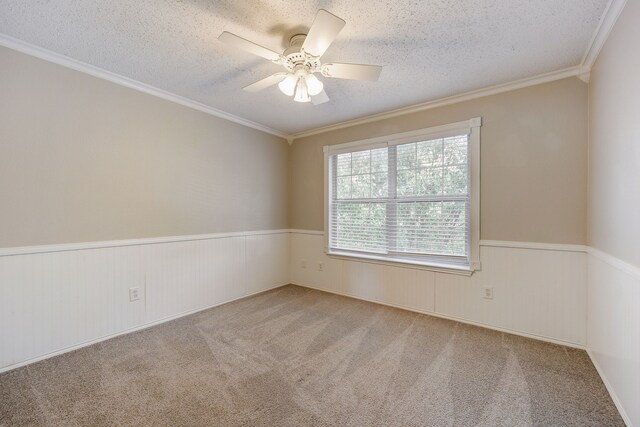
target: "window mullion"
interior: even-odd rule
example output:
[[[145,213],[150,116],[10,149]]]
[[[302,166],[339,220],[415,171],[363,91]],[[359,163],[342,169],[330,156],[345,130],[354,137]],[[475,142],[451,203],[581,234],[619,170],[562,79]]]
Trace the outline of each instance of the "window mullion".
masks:
[[[397,202],[397,150],[395,145],[393,145],[388,147],[388,198],[386,206],[386,216],[387,252],[393,252],[397,251]]]
[[[334,243],[334,239],[338,240],[337,211],[337,173],[337,156],[331,156],[330,161],[331,161],[330,170],[331,185],[329,198],[330,200],[330,217],[329,221],[330,225],[329,238],[329,246],[333,247]]]

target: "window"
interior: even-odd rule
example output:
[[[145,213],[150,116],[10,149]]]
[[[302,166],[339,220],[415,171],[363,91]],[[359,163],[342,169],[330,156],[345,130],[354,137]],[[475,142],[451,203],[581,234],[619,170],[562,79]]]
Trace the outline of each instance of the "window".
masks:
[[[327,251],[331,255],[360,257],[373,260],[402,262],[443,269],[469,272],[479,268],[478,253],[479,139],[480,117],[469,121],[363,141],[325,147]]]

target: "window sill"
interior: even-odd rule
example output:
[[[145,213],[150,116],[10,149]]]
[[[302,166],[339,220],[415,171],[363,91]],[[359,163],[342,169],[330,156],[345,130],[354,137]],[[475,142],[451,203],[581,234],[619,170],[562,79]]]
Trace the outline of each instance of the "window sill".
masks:
[[[355,254],[347,252],[331,251],[333,252],[327,252],[327,256],[332,258],[353,261],[363,262],[415,269],[431,271],[442,273],[468,276],[472,275],[475,269],[467,265],[457,265],[445,263],[429,262],[420,261],[405,259],[392,259],[385,257],[377,256],[373,255]]]

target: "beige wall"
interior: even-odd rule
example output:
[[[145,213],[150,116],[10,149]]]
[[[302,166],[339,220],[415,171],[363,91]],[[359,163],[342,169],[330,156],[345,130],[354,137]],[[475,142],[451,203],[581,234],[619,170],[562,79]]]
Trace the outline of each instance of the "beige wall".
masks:
[[[590,194],[589,213],[590,245],[625,261],[640,266],[640,54],[640,1],[628,1],[591,72],[590,89]]]
[[[77,242],[279,228],[287,228],[288,166],[288,144],[282,139],[35,58],[0,47],[0,247]]]
[[[323,226],[323,146],[450,123],[480,116],[484,119],[481,134],[481,239],[574,244],[586,244],[587,178],[587,126],[588,86],[575,77],[563,80],[424,111],[307,137],[294,141],[290,158],[291,177],[290,216],[292,228],[322,230]]]
[[[587,168],[587,85],[573,78],[303,138],[296,141],[290,149],[282,139],[50,63],[0,47],[0,199],[0,247],[293,227],[319,230],[323,229],[323,146],[433,126],[482,116],[481,239],[586,244]]]

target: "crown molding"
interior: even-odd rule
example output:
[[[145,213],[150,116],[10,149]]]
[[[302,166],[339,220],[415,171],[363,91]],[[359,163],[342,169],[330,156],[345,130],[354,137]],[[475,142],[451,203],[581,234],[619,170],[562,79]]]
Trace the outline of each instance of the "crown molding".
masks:
[[[583,82],[588,84],[590,81],[590,71],[585,71],[587,72],[583,72],[577,75],[576,77],[583,81]]]
[[[501,93],[562,79],[570,77],[577,76],[583,72],[581,65],[572,67],[506,83],[492,86],[464,93],[409,106],[385,112],[362,117],[355,119],[304,131],[291,135],[294,140],[301,138],[357,125],[359,125],[403,115],[440,107]]]
[[[627,0],[610,0],[603,14],[586,51],[582,60],[581,65],[583,71],[582,74],[588,75],[606,41],[608,38],[623,9],[626,4]]]
[[[0,45],[13,50],[51,62],[86,74],[160,98],[172,102],[251,128],[289,140],[290,136],[285,133],[266,126],[223,111],[155,87],[103,69],[74,59],[12,37],[5,34],[0,33]]]

